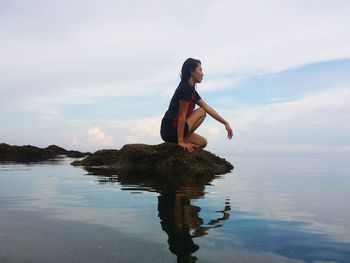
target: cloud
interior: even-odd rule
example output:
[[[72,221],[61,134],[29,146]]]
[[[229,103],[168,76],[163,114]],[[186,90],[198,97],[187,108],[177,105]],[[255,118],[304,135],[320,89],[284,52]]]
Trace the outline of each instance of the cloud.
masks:
[[[137,143],[158,144],[163,142],[163,141],[160,136],[160,130],[161,120],[163,116],[153,116],[155,117],[140,119],[135,121],[135,123],[130,129],[130,134],[126,136],[126,141],[129,143]]]
[[[97,1],[68,1],[50,2],[44,1],[30,2],[15,0],[3,5],[0,11],[0,72],[0,111],[3,116],[10,116],[1,131],[2,138],[14,141],[20,138],[32,138],[33,142],[43,143],[41,134],[45,132],[45,142],[55,141],[69,146],[73,141],[77,147],[107,147],[115,142],[116,147],[125,142],[159,142],[160,110],[149,113],[150,117],[121,122],[104,119],[84,120],[68,118],[63,112],[69,106],[76,105],[78,113],[84,113],[85,107],[98,102],[100,98],[148,96],[153,100],[169,99],[179,80],[179,73],[183,62],[188,56],[202,60],[204,79],[198,86],[204,97],[223,90],[230,99],[218,99],[222,106],[237,102],[231,92],[252,76],[275,73],[313,63],[341,58],[350,58],[350,36],[348,32],[350,5],[349,1],[263,1],[195,1],[164,2],[106,1],[103,6]],[[314,95],[289,103],[273,103],[266,106],[240,105],[235,111],[219,111],[231,121],[236,136],[242,143],[236,146],[234,142],[219,141],[220,136],[226,138],[226,131],[216,123],[204,122],[211,125],[208,130],[198,129],[217,145],[245,149],[251,144],[253,148],[261,141],[283,145],[287,141],[298,144],[308,144],[339,145],[344,142],[344,127],[339,123],[347,121],[343,112],[348,109],[340,95],[328,94],[338,102],[328,101],[327,94],[318,98]],[[38,119],[30,127],[29,119],[25,131],[11,119],[19,113],[30,113]],[[95,123],[99,129],[93,129],[87,140],[86,129],[91,128],[91,122]],[[115,110],[123,111],[123,105],[116,105]],[[141,115],[141,109],[135,106],[134,112]],[[103,134],[106,129],[112,136]],[[335,143],[330,141],[336,136]]]
[[[235,86],[238,80],[252,74],[277,72],[315,62],[350,57],[350,35],[345,33],[349,22],[350,4],[346,1],[316,3],[312,1],[268,1],[263,4],[259,1],[223,1],[219,2],[203,1],[190,3],[180,2],[175,5],[158,1],[130,3],[107,1],[103,6],[99,2],[61,1],[56,3],[38,2],[39,8],[34,4],[29,5],[22,1],[11,1],[2,12],[1,21],[2,36],[0,40],[1,69],[0,86],[1,97],[7,93],[13,103],[19,98],[38,96],[44,100],[54,95],[66,94],[79,97],[114,96],[144,94],[160,91],[165,82],[177,82],[182,62],[189,56],[201,59],[205,76],[202,86],[204,91],[209,92]]]
[[[222,111],[218,109],[217,111],[226,116],[232,127],[234,132],[234,136],[231,142],[228,143],[223,139],[227,136],[221,136],[220,139],[211,137],[212,141],[209,140],[209,144],[219,145],[228,152],[239,152],[267,154],[285,153],[286,154],[326,154],[332,153],[343,154],[347,152],[349,143],[348,136],[350,129],[348,113],[350,112],[350,107],[348,103],[350,99],[350,86],[342,86],[307,95],[295,101],[276,103],[260,106],[253,106],[230,111]],[[210,135],[205,129],[203,131],[209,137]]]
[[[98,150],[104,148],[113,148],[114,144],[112,136],[108,135],[100,128],[96,126],[87,129],[86,136],[85,138],[81,138],[73,137],[72,140],[72,144],[76,146],[84,147],[88,147],[89,149]]]

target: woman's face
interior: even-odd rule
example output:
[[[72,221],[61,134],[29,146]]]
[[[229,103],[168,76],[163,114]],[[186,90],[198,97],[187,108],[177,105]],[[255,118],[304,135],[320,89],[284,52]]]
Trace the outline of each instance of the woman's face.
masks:
[[[202,81],[204,74],[202,72],[202,66],[199,64],[192,72],[193,79],[194,79],[196,83],[200,83]]]

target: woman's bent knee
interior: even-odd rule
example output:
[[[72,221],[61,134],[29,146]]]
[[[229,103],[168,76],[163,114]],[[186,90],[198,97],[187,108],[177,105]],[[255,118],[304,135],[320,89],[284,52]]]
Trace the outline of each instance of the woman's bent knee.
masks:
[[[204,108],[201,107],[197,110],[201,111],[202,115],[205,117],[206,116],[206,112]]]
[[[206,138],[203,137],[202,140],[200,148],[205,148],[207,146],[207,142]]]

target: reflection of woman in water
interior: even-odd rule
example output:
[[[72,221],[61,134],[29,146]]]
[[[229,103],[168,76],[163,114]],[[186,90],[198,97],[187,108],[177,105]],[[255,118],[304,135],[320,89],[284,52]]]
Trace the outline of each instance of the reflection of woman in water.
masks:
[[[207,226],[203,226],[203,219],[199,217],[200,207],[191,204],[191,199],[201,198],[204,194],[204,185],[200,185],[188,187],[188,186],[172,191],[168,188],[166,191],[162,192],[158,198],[158,209],[162,230],[166,232],[168,236],[168,242],[170,251],[177,256],[177,262],[194,262],[198,259],[192,254],[198,250],[200,247],[193,242],[193,238],[202,236],[208,234],[209,229],[221,226],[218,222],[229,219],[229,214],[226,212],[230,210],[229,202],[222,211],[216,211],[223,213],[222,217],[209,221]],[[191,235],[191,230],[193,231]]]
[[[162,230],[166,232],[168,236],[169,249],[173,254],[177,255],[178,262],[182,262],[182,261],[187,259],[194,258],[191,254],[198,250],[199,246],[194,243],[191,236],[190,232],[189,225],[181,221],[184,219],[182,214],[181,214],[184,203],[177,199],[175,193],[171,194],[167,193],[158,197],[158,207],[159,215],[161,222]]]
[[[192,152],[194,147],[204,148],[207,144],[206,138],[194,132],[201,124],[206,116],[206,112],[219,122],[224,124],[228,134],[228,138],[231,139],[233,134],[232,130],[228,122],[223,118],[200,97],[195,88],[196,83],[201,83],[203,76],[202,69],[200,60],[189,58],[183,63],[181,71],[181,80],[170,102],[169,107],[162,120],[160,132],[162,139],[166,142],[176,142],[186,150]],[[195,104],[199,105],[201,107],[195,110],[194,111]]]
[[[198,206],[191,204],[191,200],[200,199],[204,198],[205,192],[205,186],[210,184],[216,175],[208,174],[204,174],[197,176],[189,174],[173,176],[169,175],[159,176],[151,176],[147,174],[138,174],[136,177],[135,174],[120,174],[116,177],[109,177],[115,173],[98,168],[84,167],[91,175],[102,175],[107,172],[108,179],[105,178],[98,180],[101,184],[107,182],[118,183],[125,186],[136,185],[140,186],[140,189],[145,188],[146,191],[154,190],[159,193],[158,200],[158,215],[160,219],[162,230],[166,232],[170,251],[177,256],[177,262],[194,262],[198,259],[192,254],[198,250],[199,246],[193,242],[193,238],[195,238],[207,235],[210,229],[222,226],[220,223],[225,220],[229,219],[230,204],[229,199],[225,199],[225,205],[223,210],[215,211],[222,214],[222,216],[209,220],[206,224],[199,214],[202,209]]]

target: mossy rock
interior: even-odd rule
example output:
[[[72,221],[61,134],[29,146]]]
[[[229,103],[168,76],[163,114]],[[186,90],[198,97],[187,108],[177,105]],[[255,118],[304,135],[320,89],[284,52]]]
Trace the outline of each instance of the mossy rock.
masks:
[[[224,159],[217,156],[203,149],[195,148],[193,152],[189,153],[176,143],[162,143],[157,145],[137,144],[125,144],[120,150],[112,149],[105,149],[97,151],[82,160],[70,163],[75,166],[94,167],[98,167],[116,172],[118,174],[128,174],[132,173],[137,174],[170,174],[174,175],[179,174],[222,174],[230,172],[233,168],[233,165]]]
[[[0,162],[12,162],[21,163],[36,162],[50,160],[55,158],[59,155],[64,155],[69,157],[73,157],[77,158],[84,157],[90,154],[92,154],[88,152],[84,153],[77,151],[69,150],[65,150],[65,149],[55,145],[51,145],[45,148],[41,148],[29,145],[18,146],[16,145],[11,145],[4,143],[0,143]]]

